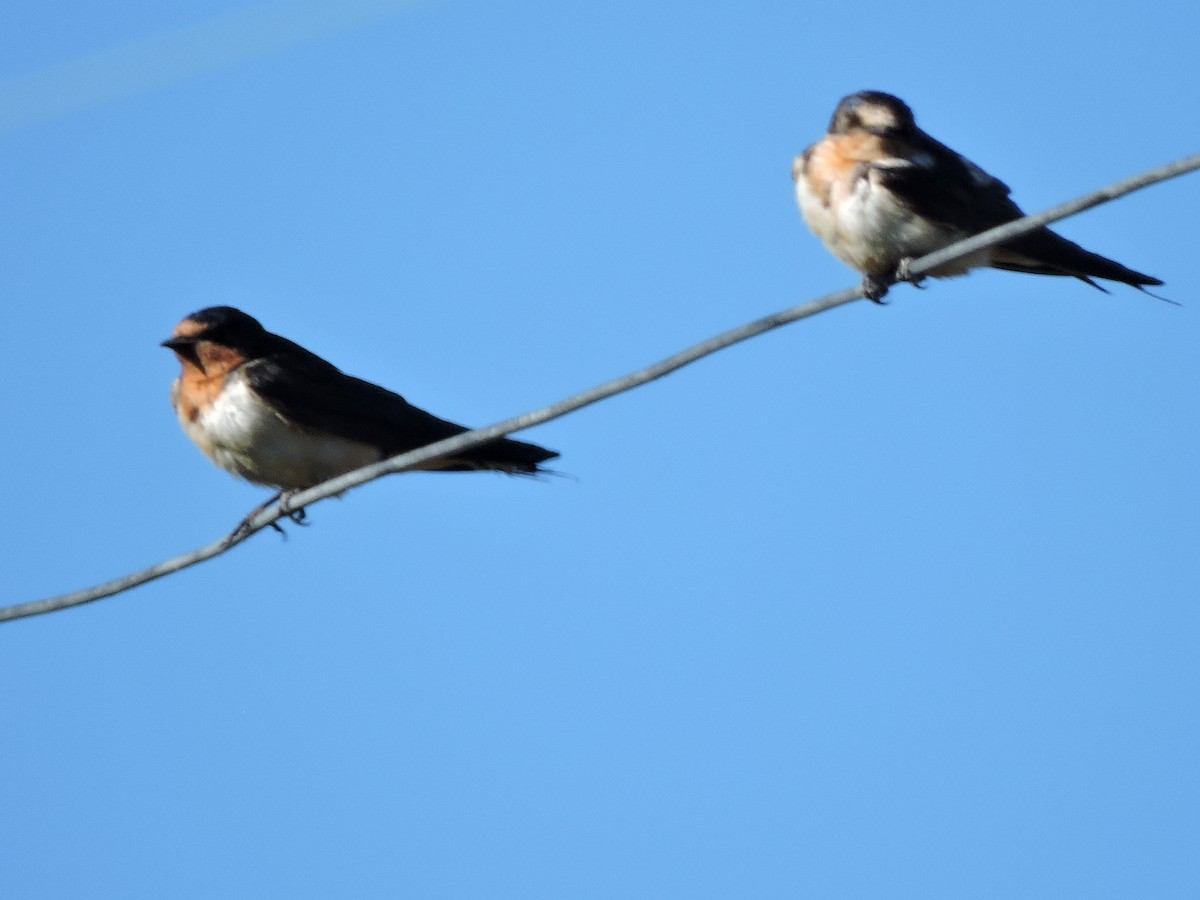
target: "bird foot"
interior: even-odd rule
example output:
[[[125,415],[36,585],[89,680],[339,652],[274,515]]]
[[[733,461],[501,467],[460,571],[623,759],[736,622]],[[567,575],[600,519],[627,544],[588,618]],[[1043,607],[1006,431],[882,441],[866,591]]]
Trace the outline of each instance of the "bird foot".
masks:
[[[288,509],[288,502],[292,491],[281,491],[253,509],[236,527],[225,540],[228,545],[245,538],[249,534],[252,521],[263,512],[279,501],[283,517],[288,519],[296,525],[306,527],[309,523],[305,521],[307,517],[306,510],[302,507],[294,509]],[[273,529],[287,540],[287,533],[277,520],[266,523]]]
[[[908,283],[919,289],[924,289],[924,282],[927,276],[925,275],[913,275],[910,271],[910,266],[914,260],[913,257],[904,257],[899,263],[895,272],[894,279],[895,283]]]
[[[274,498],[279,500],[280,510],[287,519],[298,526],[306,527],[310,524],[306,521],[307,515],[305,508],[301,507],[293,509],[289,508],[289,504],[293,491],[283,491]],[[279,523],[280,521],[276,520],[269,523],[270,527],[287,539],[287,533]]]
[[[889,275],[882,275],[871,273],[865,275],[862,284],[862,291],[866,298],[880,305],[886,305],[884,299],[892,285],[899,283],[908,283],[922,290],[926,275],[913,275],[909,269],[914,258],[906,257],[901,259],[893,273]]]
[[[306,527],[311,523],[306,522],[307,516],[306,509],[302,507],[294,509],[284,509],[285,517],[297,526]],[[278,522],[273,522],[272,525],[278,528]],[[280,532],[283,529],[279,528]]]
[[[891,278],[868,274],[863,279],[861,290],[866,298],[879,305],[886,305],[884,298],[888,292],[892,283]]]

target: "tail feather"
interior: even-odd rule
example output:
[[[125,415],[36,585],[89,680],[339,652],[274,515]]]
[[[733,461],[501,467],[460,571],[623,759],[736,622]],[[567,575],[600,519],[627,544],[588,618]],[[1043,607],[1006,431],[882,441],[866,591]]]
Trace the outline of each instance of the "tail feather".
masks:
[[[426,465],[427,470],[443,472],[462,472],[490,470],[508,473],[533,475],[549,471],[539,464],[559,457],[560,454],[537,445],[508,438],[501,438],[465,451],[443,460],[436,460]],[[458,433],[467,430],[462,428]]]
[[[994,254],[991,265],[997,268],[1030,273],[1076,277],[1102,290],[1092,279],[1099,278],[1127,284],[1139,288],[1164,284],[1161,280],[1129,268],[1115,261],[1089,251],[1048,229],[1042,228],[1001,245]]]
[[[559,453],[549,450],[538,445],[508,438],[502,438],[468,451],[455,458],[463,463],[462,469],[492,469],[517,474],[535,474],[546,471],[540,464],[559,457]]]

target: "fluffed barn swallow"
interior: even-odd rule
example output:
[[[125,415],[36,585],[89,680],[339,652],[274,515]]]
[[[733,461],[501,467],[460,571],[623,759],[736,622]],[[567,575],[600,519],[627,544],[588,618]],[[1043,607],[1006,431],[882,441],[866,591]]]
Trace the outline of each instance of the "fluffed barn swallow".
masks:
[[[176,353],[183,371],[172,387],[171,401],[185,433],[218,467],[257,484],[274,487],[284,494],[313,486],[348,471],[461,433],[469,429],[423,411],[387,389],[344,373],[329,362],[281,336],[268,332],[256,319],[230,306],[208,307],[185,318],[162,344]],[[445,459],[431,461],[423,468],[439,471],[495,470],[515,474],[533,474],[544,471],[539,465],[560,454],[529,443],[502,438]]]
[[[863,91],[844,98],[836,108],[827,135],[794,160],[793,173],[798,203],[807,225],[839,259],[865,275],[862,289],[869,299],[880,301],[892,280],[908,280],[907,261],[1025,215],[1011,199],[1006,185],[918,128],[911,110],[901,99],[883,92]],[[1093,278],[1122,282],[1140,289],[1163,282],[1091,252],[1044,227],[933,270],[930,274],[939,278],[965,274],[970,268],[985,266],[1028,273],[1076,277],[1103,291]]]

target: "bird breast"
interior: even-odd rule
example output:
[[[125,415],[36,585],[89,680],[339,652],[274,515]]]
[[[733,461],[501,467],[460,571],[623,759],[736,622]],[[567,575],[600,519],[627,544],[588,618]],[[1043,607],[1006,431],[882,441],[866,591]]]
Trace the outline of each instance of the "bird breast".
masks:
[[[384,458],[377,447],[302,428],[284,418],[252,390],[244,376],[236,371],[226,379],[224,388],[211,404],[190,421],[180,416],[181,423],[191,439],[221,468],[253,482],[286,490],[302,489]]]
[[[884,185],[886,169],[914,164],[908,160],[891,156],[867,162],[843,150],[838,142],[827,140],[814,146],[805,156],[797,171],[796,186],[798,204],[809,227],[838,258],[859,272],[877,275],[890,275],[902,259],[918,257],[948,244],[959,236],[920,216]]]

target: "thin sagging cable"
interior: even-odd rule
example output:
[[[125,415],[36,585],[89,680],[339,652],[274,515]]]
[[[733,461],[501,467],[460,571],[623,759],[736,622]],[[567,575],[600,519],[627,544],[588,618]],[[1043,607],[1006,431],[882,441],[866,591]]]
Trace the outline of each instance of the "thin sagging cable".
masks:
[[[288,516],[290,512],[316,503],[390,474],[411,470],[435,458],[452,455],[509,434],[539,425],[658,379],[717,352],[783,326],[863,298],[861,286],[832,293],[729,330],[683,350],[656,363],[571,396],[548,406],[411,451],[348,473],[294,495],[254,514],[237,532],[205,546],[128,575],[80,591],[0,608],[0,622],[11,621],[82,605],[118,594],[223,554],[252,535]],[[1077,199],[965,239],[912,262],[908,270],[916,276],[982,249],[1111,201],[1151,185],[1200,169],[1200,154],[1196,154],[1115,183]]]

